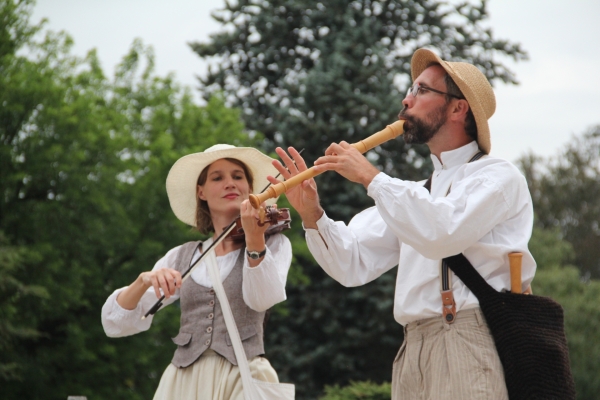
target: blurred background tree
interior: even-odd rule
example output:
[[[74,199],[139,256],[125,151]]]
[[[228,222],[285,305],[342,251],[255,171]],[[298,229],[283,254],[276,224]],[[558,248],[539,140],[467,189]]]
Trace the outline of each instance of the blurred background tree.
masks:
[[[519,163],[527,178],[533,198],[537,226],[546,229],[558,229],[564,239],[572,245],[575,253],[574,260],[584,278],[600,278],[600,124],[590,128],[580,136],[573,136],[571,141],[561,153],[546,160],[533,154],[522,157]]]
[[[30,26],[31,1],[1,0],[0,5],[0,145],[0,251],[0,317],[0,385],[3,399],[64,399],[70,394],[83,394],[95,399],[150,399],[162,373],[172,357],[173,346],[168,339],[176,334],[178,326],[178,307],[172,307],[158,314],[154,328],[148,334],[116,340],[106,338],[100,323],[100,308],[111,291],[132,281],[140,272],[150,269],[167,250],[195,236],[172,215],[163,185],[170,166],[182,155],[199,151],[219,142],[254,145],[254,141],[244,132],[238,111],[227,108],[217,94],[202,108],[194,103],[190,91],[181,87],[170,77],[154,76],[152,51],[136,40],[112,79],[105,76],[93,50],[83,60],[70,54],[72,39],[65,33],[43,32],[43,26]]]

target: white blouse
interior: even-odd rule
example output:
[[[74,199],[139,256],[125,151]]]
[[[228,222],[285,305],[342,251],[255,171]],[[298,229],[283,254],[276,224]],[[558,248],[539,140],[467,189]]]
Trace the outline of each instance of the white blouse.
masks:
[[[533,211],[531,198],[525,179],[515,166],[504,160],[488,156],[472,163],[467,163],[478,150],[476,142],[441,154],[441,161],[432,155],[434,170],[430,194],[423,186],[423,182],[413,182],[392,178],[382,173],[378,174],[368,187],[368,195],[374,199],[376,205],[356,215],[347,226],[342,222],[334,222],[324,214],[317,224],[318,229],[306,229],[306,237],[309,249],[322,268],[333,278],[346,286],[357,286],[370,282],[398,264],[398,269],[394,303],[394,317],[401,324],[440,315],[442,311],[439,275],[442,258],[462,253],[495,290],[510,289],[508,253],[517,251],[523,253],[522,268],[523,289],[527,288],[535,275],[536,264],[528,249],[533,223]],[[452,281],[453,292],[458,310],[478,307],[477,299],[456,276]]]
[[[264,311],[276,304],[286,299],[285,285],[292,257],[291,245],[289,240],[284,234],[275,234],[268,238],[266,244],[267,251],[263,259],[258,266],[250,268],[247,257],[244,257],[242,290],[245,303],[255,311]],[[152,323],[153,315],[143,320],[140,318],[156,303],[157,299],[153,286],[146,291],[135,309],[127,310],[121,307],[116,300],[119,293],[127,287],[115,290],[108,298],[102,308],[101,319],[106,334],[110,337],[120,337],[132,335],[149,329]],[[240,252],[243,248],[217,257],[221,280],[225,280],[234,267]],[[212,287],[206,264],[202,260],[189,277],[201,286]],[[177,252],[181,246],[177,246],[171,250],[155,264],[153,270],[164,268],[174,268]],[[179,299],[179,288],[174,295],[163,301],[162,309]],[[197,249],[193,257],[193,262],[199,257],[200,253]]]

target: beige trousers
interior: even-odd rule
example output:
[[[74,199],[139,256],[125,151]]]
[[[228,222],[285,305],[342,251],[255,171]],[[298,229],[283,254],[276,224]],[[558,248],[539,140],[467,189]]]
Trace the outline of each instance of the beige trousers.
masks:
[[[479,308],[458,311],[454,324],[446,324],[441,316],[409,323],[405,328],[405,339],[394,361],[392,383],[392,400],[507,400],[508,396],[502,366],[487,324]]]

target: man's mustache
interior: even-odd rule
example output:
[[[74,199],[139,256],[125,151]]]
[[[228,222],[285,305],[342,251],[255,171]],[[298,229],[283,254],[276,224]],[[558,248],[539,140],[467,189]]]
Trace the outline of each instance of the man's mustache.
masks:
[[[407,109],[405,106],[398,114],[398,118],[401,119],[403,119],[405,121],[404,128],[405,132],[407,130],[413,121],[413,118],[407,114]]]

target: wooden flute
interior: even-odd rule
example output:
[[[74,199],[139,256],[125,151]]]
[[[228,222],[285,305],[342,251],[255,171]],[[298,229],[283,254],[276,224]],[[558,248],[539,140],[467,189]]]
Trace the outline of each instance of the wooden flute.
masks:
[[[277,197],[282,194],[300,184],[304,181],[320,174],[325,171],[315,171],[314,166],[287,180],[271,186],[261,194],[251,194],[249,197],[251,205],[257,210],[263,202],[269,199]],[[384,129],[356,143],[350,145],[356,149],[363,154],[369,150],[385,142],[395,138],[404,133],[404,120],[399,120],[389,125]]]

